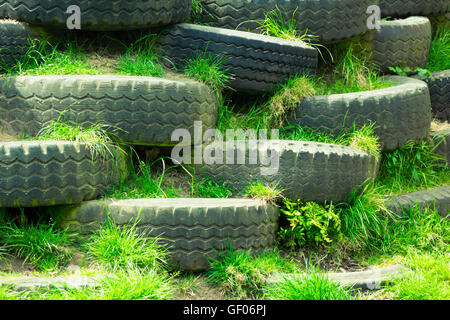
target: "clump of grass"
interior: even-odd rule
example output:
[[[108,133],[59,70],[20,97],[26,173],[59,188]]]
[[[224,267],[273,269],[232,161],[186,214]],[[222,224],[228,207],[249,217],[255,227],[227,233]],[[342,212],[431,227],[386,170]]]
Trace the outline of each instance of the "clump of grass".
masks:
[[[269,122],[271,123],[271,127],[281,127],[290,113],[297,108],[299,103],[305,98],[310,97],[315,95],[315,89],[308,76],[300,76],[291,78],[284,84],[281,87],[272,97],[266,106],[267,110],[267,114],[269,114],[271,119]]]
[[[196,182],[194,181],[194,193],[196,197],[203,198],[228,198],[232,196],[232,192],[229,185],[228,185],[223,181],[217,181],[210,177],[205,177]]]
[[[37,270],[42,271],[54,272],[59,270],[67,264],[71,258],[71,253],[69,247],[73,245],[73,235],[66,233],[61,230],[57,229],[54,222],[48,223],[38,222],[34,224],[26,224],[24,219],[16,223],[8,222],[0,227],[0,241],[8,251],[17,256],[23,258],[25,262],[33,263]]]
[[[286,278],[281,282],[267,285],[265,289],[265,298],[273,300],[352,300],[351,292],[343,288],[337,283],[329,279],[325,274],[313,269],[309,269],[303,277]]]
[[[277,251],[271,252],[266,252],[263,254],[252,257],[248,251],[234,251],[230,245],[220,253],[217,259],[210,259],[211,267],[207,270],[208,280],[211,284],[221,287],[225,293],[232,297],[241,299],[252,298],[250,299],[261,298],[267,274],[277,271],[282,272],[293,272],[297,270],[297,266],[282,259]]]
[[[394,194],[411,192],[443,185],[450,183],[450,177],[448,168],[441,166],[442,157],[434,153],[435,146],[430,142],[423,142],[416,144],[410,142],[398,149],[397,150],[383,153],[379,175],[377,180],[377,184],[385,194]]]
[[[28,51],[24,53],[23,57],[13,66],[1,66],[9,75],[54,75],[77,74],[89,74],[94,75],[104,73],[102,70],[88,63],[87,57],[83,44],[79,45],[72,41],[69,41],[63,45],[57,44],[52,44],[46,40],[36,41],[38,40],[30,40],[30,45]]]
[[[205,52],[204,54],[192,59],[188,60],[186,64],[184,69],[184,73],[189,77],[206,84],[212,88],[219,95],[226,86],[231,77],[227,72],[227,69],[224,67],[225,57],[218,55],[212,55]]]
[[[201,24],[201,18],[203,11],[203,9],[202,0],[192,0],[192,4],[191,19],[194,24]]]
[[[115,128],[111,126],[100,123],[95,123],[88,127],[82,127],[78,125],[74,125],[67,123],[62,120],[63,114],[56,120],[53,120],[43,127],[33,139],[40,140],[58,140],[71,141],[86,144],[90,150],[92,157],[95,158],[99,157],[106,158],[109,156],[115,156],[114,152],[116,152],[110,148],[115,144],[111,138],[114,134]]]
[[[258,181],[254,182],[256,183],[251,184],[245,189],[244,194],[245,195],[255,199],[258,199],[269,203],[276,204],[277,200],[282,197],[282,190],[279,190],[276,186],[274,187],[267,185],[264,184]]]
[[[379,141],[379,137],[375,135],[374,128],[374,124],[368,124],[370,125],[365,125],[358,129],[354,127],[349,137],[349,141],[348,145],[378,157],[380,156],[381,149]]]
[[[448,21],[447,23],[438,27],[435,35],[433,39],[432,39],[429,56],[427,61],[426,68],[432,72],[446,70],[450,69],[450,62],[448,58],[450,55],[450,24]]]
[[[138,268],[161,269],[166,263],[168,257],[166,248],[160,245],[158,238],[149,238],[144,235],[139,233],[136,228],[138,219],[133,224],[118,226],[112,221],[109,216],[103,226],[92,236],[85,246],[88,253],[103,264],[109,270],[132,269]]]
[[[125,54],[119,57],[120,61],[116,69],[117,73],[126,75],[145,76],[161,77],[165,75],[165,71],[158,55],[154,52],[153,48],[157,37],[151,33],[139,39],[130,45]]]

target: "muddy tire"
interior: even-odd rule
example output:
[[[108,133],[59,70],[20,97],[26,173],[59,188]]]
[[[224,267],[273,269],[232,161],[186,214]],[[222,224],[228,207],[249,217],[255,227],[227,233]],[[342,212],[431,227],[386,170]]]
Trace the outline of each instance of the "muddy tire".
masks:
[[[64,121],[86,127],[100,121],[103,124],[114,126],[117,135],[127,143],[141,145],[171,146],[179,143],[170,141],[173,130],[180,128],[189,130],[193,136],[194,121],[202,121],[205,129],[216,126],[218,104],[216,94],[207,86],[197,82],[145,77],[107,76],[24,76],[24,77],[0,78],[0,122],[11,131],[20,134],[36,135],[42,127],[52,120],[57,120],[61,114]]]
[[[427,208],[436,209],[443,218],[448,217],[450,213],[450,186],[441,187],[428,190],[405,194],[392,198],[386,203],[386,208],[394,212],[399,215],[404,215],[402,214],[409,209],[418,207],[423,209]]]
[[[209,176],[218,180],[222,180],[231,185],[237,191],[242,192],[248,185],[258,181],[283,191],[284,196],[293,199],[301,199],[305,201],[313,201],[321,203],[333,201],[335,203],[348,201],[353,191],[368,181],[375,179],[377,168],[377,157],[350,147],[312,142],[286,141],[273,141],[261,143],[256,146],[238,143],[230,147],[231,153],[223,145],[223,157],[225,164],[216,164],[212,160],[201,165],[197,165],[196,172],[202,176]],[[234,157],[231,165],[226,163],[227,156],[239,154],[244,158]],[[209,147],[205,147],[204,154],[210,154],[213,149]],[[261,155],[267,155],[269,162],[265,162]],[[256,164],[250,164],[251,159],[256,156]],[[273,156],[272,167],[269,160]]]
[[[450,1],[446,0],[425,0],[427,1],[419,0],[380,0],[380,6],[383,17],[402,18],[418,15],[423,16],[444,15],[450,11]]]
[[[20,61],[22,61],[23,56],[28,50],[30,46],[30,41],[32,37],[32,32],[26,24],[8,20],[0,20],[0,72],[15,65]]]
[[[85,144],[61,141],[22,141],[20,142],[0,142],[0,207],[25,207],[48,206],[77,203],[97,198],[113,183],[119,180],[124,170],[124,157],[118,150],[112,147],[109,148],[112,154],[105,159],[98,157],[93,159],[93,155]]]
[[[179,24],[168,29],[159,39],[157,44],[161,53],[169,58],[176,67],[181,68],[185,66],[188,59],[195,58],[207,54],[213,56],[221,56],[223,60],[223,65],[227,72],[233,75],[233,79],[229,83],[230,88],[240,91],[246,91],[267,92],[291,76],[304,72],[314,75],[318,62],[318,54],[316,49],[292,41],[245,32],[188,24]]]
[[[407,19],[381,22],[381,29],[372,31],[368,35],[373,54],[371,58],[374,63],[379,66],[382,71],[386,73],[393,73],[388,68],[399,66],[413,68],[418,67],[425,68],[429,53],[431,42],[431,25],[429,19],[424,17],[409,17]]]
[[[365,124],[375,123],[375,132],[380,138],[380,142],[384,150],[395,150],[409,141],[419,142],[428,138],[429,131],[431,124],[431,106],[428,86],[422,81],[405,77],[389,76],[384,79],[395,84],[388,88],[371,91],[311,97],[303,100],[299,105],[290,121],[292,123],[316,129],[326,133],[337,134],[341,132],[342,128],[351,129],[354,123],[358,129]]]
[[[432,80],[428,77],[421,77],[415,76],[415,78],[419,79],[426,82],[428,84],[430,93],[431,99],[432,110],[434,117],[442,121],[450,121],[450,70],[444,70],[446,71],[436,72],[432,74]]]
[[[218,252],[232,245],[233,250],[250,250],[254,253],[259,253],[273,247],[278,229],[278,207],[247,199],[142,199],[140,200],[121,200],[93,201],[74,206],[57,208],[60,226],[69,230],[86,233],[95,231],[100,225],[106,221],[108,211],[110,218],[118,225],[132,224],[138,219],[137,230],[153,237],[160,237],[168,240],[173,265],[188,271],[199,271],[207,269],[209,264],[207,258],[216,258]]]
[[[259,24],[254,21],[261,21],[265,18],[264,13],[269,12],[277,7],[290,18],[294,16],[297,25],[299,33],[302,34],[308,31],[308,33],[318,37],[321,42],[327,42],[355,37],[367,31],[366,25],[368,17],[366,13],[368,7],[376,3],[369,0],[332,0],[310,1],[298,0],[290,1],[284,0],[280,1],[270,0],[202,0],[203,9],[202,21],[207,24],[218,27],[230,29],[238,29],[244,31],[260,32]]]
[[[137,0],[133,1],[125,0],[105,0],[89,1],[55,0],[50,1],[40,0],[4,0],[0,2],[0,17],[4,18],[8,18],[37,25],[46,25],[56,28],[67,29],[67,20],[71,17],[73,13],[67,13],[69,7],[76,4],[80,9],[82,30],[99,30],[103,31],[140,29],[145,28],[161,26],[182,22],[188,19],[191,12],[192,0],[166,0],[162,1],[152,0]]]

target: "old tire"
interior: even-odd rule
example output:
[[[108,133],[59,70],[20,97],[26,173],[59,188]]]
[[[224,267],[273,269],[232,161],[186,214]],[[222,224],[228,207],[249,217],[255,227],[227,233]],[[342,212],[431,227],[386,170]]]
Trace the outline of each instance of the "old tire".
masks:
[[[402,215],[404,211],[418,207],[422,209],[429,208],[437,210],[441,217],[445,218],[449,216],[450,212],[450,186],[445,186],[437,188],[402,195],[389,199],[385,207],[399,215]]]
[[[368,27],[366,25],[368,17],[366,13],[369,6],[375,4],[374,1],[366,0],[325,0],[317,1],[305,0],[283,1],[267,0],[202,0],[203,10],[202,22],[210,25],[230,29],[235,29],[239,27],[239,30],[248,31],[259,32],[259,24],[254,22],[265,18],[264,13],[269,12],[277,7],[290,19],[296,11],[294,16],[298,27],[298,31],[302,34],[308,31],[308,33],[318,37],[321,42],[327,42],[351,38],[366,32]]]
[[[9,20],[0,20],[0,71],[2,71],[13,66],[18,62],[22,60],[23,56],[28,50],[30,46],[30,41],[32,37],[32,32],[26,24],[13,21]]]
[[[218,164],[211,160],[201,165],[197,165],[196,172],[220,180],[227,182],[237,190],[242,192],[248,185],[258,181],[283,191],[284,196],[293,199],[301,199],[305,201],[313,201],[321,203],[333,201],[334,203],[348,201],[353,191],[370,180],[375,179],[378,161],[375,156],[350,147],[312,142],[274,140],[259,143],[257,146],[237,143],[227,151],[227,146],[223,146],[223,159],[227,159],[230,153],[245,155],[244,159],[234,158],[231,164]],[[265,164],[261,156],[263,154],[273,157],[272,166]],[[256,155],[257,164],[250,164],[252,155]],[[203,151],[210,153],[214,148],[212,144]],[[226,161],[215,161],[221,163]]]
[[[118,128],[117,135],[127,143],[141,145],[171,146],[178,143],[171,141],[171,134],[176,129],[188,129],[193,136],[194,121],[201,121],[205,129],[216,126],[218,104],[216,94],[207,86],[198,82],[145,77],[111,76],[24,76],[24,77],[0,78],[0,122],[10,127],[12,131],[21,134],[25,131],[28,135],[36,135],[50,120],[56,120],[61,116],[67,122],[87,126],[100,121],[104,124]]]
[[[58,208],[60,226],[69,230],[85,233],[95,231],[100,224],[105,222],[108,215],[117,225],[132,224],[138,219],[137,229],[152,237],[159,237],[169,240],[168,244],[171,248],[172,264],[188,271],[201,271],[208,267],[208,258],[217,258],[217,253],[231,244],[233,250],[251,250],[254,254],[273,247],[278,229],[278,207],[247,199],[142,199],[140,200],[114,200],[86,202],[77,206],[64,207]]]
[[[432,80],[428,77],[421,77],[415,76],[415,77],[427,83],[429,88],[431,100],[432,110],[434,117],[442,121],[450,121],[450,70],[443,71],[432,73]]]
[[[159,38],[158,43],[161,54],[165,55],[178,67],[184,67],[188,59],[208,55],[218,55],[223,57],[223,67],[234,76],[228,85],[232,88],[239,91],[267,92],[288,78],[302,72],[314,74],[318,63],[318,54],[316,49],[292,41],[245,32],[188,24],[180,24],[170,28]]]
[[[302,100],[291,119],[292,123],[316,129],[327,133],[338,134],[343,127],[350,129],[354,124],[359,128],[366,124],[375,123],[375,132],[380,138],[380,142],[384,150],[394,150],[411,140],[417,142],[427,139],[431,123],[431,106],[428,86],[422,81],[405,77],[390,76],[383,78],[387,81],[391,81],[395,84],[388,88],[370,91],[345,94],[339,94],[306,98]]]
[[[89,1],[55,0],[50,1],[42,0],[4,0],[0,2],[0,17],[12,19],[38,25],[46,25],[56,28],[67,28],[66,22],[73,13],[66,13],[71,5],[77,5],[80,9],[82,30],[96,30],[103,31],[140,29],[167,25],[182,22],[188,19],[191,11],[191,0],[167,0],[163,1],[151,0],[137,0],[133,1],[125,0],[105,0]]]
[[[450,11],[450,1],[446,0],[425,0],[427,1],[419,0],[380,0],[380,6],[383,17],[403,18],[416,15],[423,16],[444,15]]]
[[[429,53],[431,42],[431,25],[429,19],[424,17],[408,17],[410,18],[399,20],[381,22],[381,29],[369,32],[368,36],[373,53],[371,59],[383,72],[390,73],[389,67],[396,67],[396,66],[413,68],[418,67],[425,68]]]
[[[19,142],[0,142],[0,207],[25,207],[48,206],[77,203],[97,198],[113,183],[119,180],[124,169],[124,157],[118,149],[110,147],[111,155],[106,158],[94,158],[87,145],[63,141],[21,141]]]

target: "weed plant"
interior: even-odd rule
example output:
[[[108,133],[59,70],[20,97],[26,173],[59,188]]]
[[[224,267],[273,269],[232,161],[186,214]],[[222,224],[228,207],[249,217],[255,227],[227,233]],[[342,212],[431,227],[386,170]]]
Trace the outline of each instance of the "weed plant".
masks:
[[[450,69],[450,59],[448,58],[450,55],[450,21],[445,24],[439,26],[435,35],[432,40],[430,50],[429,56],[427,61],[426,68],[432,72],[442,71]]]

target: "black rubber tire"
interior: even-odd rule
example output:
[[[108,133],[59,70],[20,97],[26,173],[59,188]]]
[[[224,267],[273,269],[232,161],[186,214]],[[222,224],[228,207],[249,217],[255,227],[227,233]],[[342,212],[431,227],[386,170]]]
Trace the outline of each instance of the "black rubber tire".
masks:
[[[87,200],[94,199],[103,194],[106,188],[123,177],[125,162],[124,155],[117,149],[110,146],[111,155],[106,158],[97,157],[93,159],[93,155],[85,144],[63,141],[20,141],[15,142],[0,142],[0,207],[25,207],[48,206],[77,203]]]
[[[22,60],[23,56],[29,49],[30,45],[30,41],[32,37],[32,32],[29,27],[25,24],[16,22],[11,20],[0,20],[0,72],[10,67],[14,66],[17,62]]]
[[[420,16],[424,16],[443,15],[450,11],[450,0],[380,0],[380,6],[383,17],[402,18],[418,15]]]
[[[437,144],[437,146],[433,152],[441,156],[445,159],[446,163],[445,163],[448,167],[450,164],[450,129],[443,129],[445,130],[435,131],[437,132],[432,132],[431,137],[435,147]]]
[[[446,186],[437,188],[406,194],[391,198],[386,204],[386,208],[395,213],[401,216],[406,211],[417,206],[421,208],[427,208],[436,209],[443,218],[448,218],[450,211],[450,186]]]
[[[370,0],[323,0],[319,1],[303,0],[228,0],[203,0],[202,4],[204,8],[203,12],[202,21],[213,26],[230,29],[234,29],[238,28],[243,31],[261,32],[258,28],[259,24],[253,21],[260,21],[265,18],[264,13],[269,12],[277,7],[290,18],[294,15],[298,28],[300,34],[308,33],[318,37],[321,42],[328,42],[350,38],[357,36],[367,31],[366,25],[368,17],[366,13],[369,6],[374,4],[378,4],[378,0],[374,1]]]
[[[107,76],[22,76],[20,77],[0,78],[0,123],[7,125],[15,132],[21,134],[25,131],[30,135],[36,135],[49,121],[58,119],[62,112],[64,121],[84,126],[88,126],[100,121],[105,124],[121,129],[116,132],[119,137],[129,144],[167,146],[178,144],[171,141],[171,134],[176,128],[188,129],[194,137],[194,121],[202,121],[204,129],[216,127],[218,102],[216,94],[206,85],[193,81],[175,80],[147,77]]]
[[[237,144],[230,148],[235,152],[239,152],[245,155],[245,161],[240,161],[244,164],[207,164],[197,165],[196,172],[201,176],[207,176],[227,182],[237,191],[242,192],[248,185],[258,181],[283,191],[284,196],[293,199],[299,199],[321,203],[333,201],[335,203],[348,201],[353,191],[369,180],[375,179],[378,161],[376,157],[360,150],[344,146],[310,142],[274,140],[255,146]],[[250,155],[257,151],[257,155],[265,154],[274,156],[279,159],[278,171],[270,175],[260,169],[264,167],[259,158],[258,164],[250,164]],[[226,145],[223,150],[226,160]]]
[[[386,76],[385,80],[394,82],[394,85],[388,88],[371,91],[311,97],[302,100],[290,121],[293,123],[312,128],[328,133],[337,134],[344,128],[350,129],[355,124],[358,129],[365,124],[375,123],[375,132],[380,138],[380,142],[384,150],[394,150],[411,140],[417,142],[428,139],[431,122],[431,106],[428,86],[422,81],[405,77],[393,76]]]
[[[318,53],[316,49],[292,41],[245,32],[188,24],[180,24],[170,28],[159,38],[158,44],[161,54],[165,55],[178,67],[184,67],[188,59],[193,58],[207,54],[224,56],[224,68],[235,77],[230,81],[229,86],[237,91],[245,91],[268,92],[289,77],[303,72],[311,74],[315,73],[318,62]]]
[[[371,59],[384,73],[393,73],[388,68],[399,66],[413,68],[418,67],[425,68],[430,49],[431,41],[431,24],[428,18],[424,17],[408,17],[410,18],[400,20],[386,21],[381,22],[381,28],[378,30],[374,30],[368,33],[370,43],[373,53]]]
[[[66,0],[2,0],[0,3],[0,17],[5,18],[10,18],[15,20],[37,25],[47,25],[53,28],[67,28],[66,23],[71,14],[66,13],[69,6],[75,5],[79,6],[81,14],[81,30],[94,30],[105,31],[138,29],[162,26],[185,21],[189,18],[191,11],[192,0],[166,0],[162,1],[154,0],[98,0],[94,1]]]
[[[417,76],[413,77],[426,82],[428,84],[431,98],[432,111],[435,118],[444,121],[450,121],[450,70],[443,71],[432,73],[432,80],[428,77],[419,77]]]
[[[56,208],[60,226],[69,230],[84,233],[95,231],[106,220],[108,211],[109,217],[118,225],[133,224],[138,217],[137,230],[153,237],[160,237],[171,241],[166,242],[171,248],[172,264],[186,271],[201,271],[207,269],[209,264],[207,258],[216,258],[219,252],[231,243],[233,250],[251,250],[254,254],[273,247],[278,229],[278,207],[248,199],[142,199],[140,200],[104,200],[86,202],[78,206]]]

